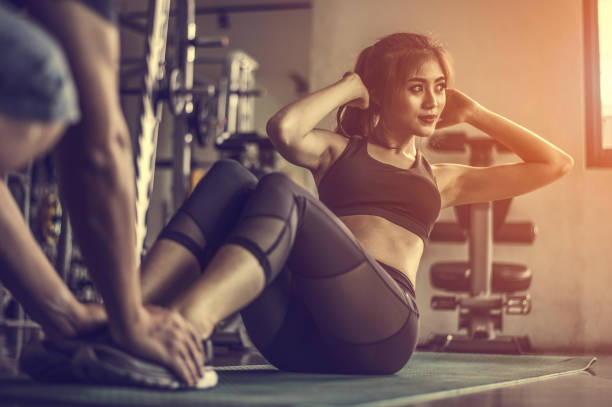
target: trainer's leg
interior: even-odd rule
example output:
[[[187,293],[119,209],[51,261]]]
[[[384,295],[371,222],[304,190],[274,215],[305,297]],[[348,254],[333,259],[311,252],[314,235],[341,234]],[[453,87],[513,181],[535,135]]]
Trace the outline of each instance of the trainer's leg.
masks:
[[[257,178],[235,160],[220,160],[214,164],[192,193],[163,230],[143,261],[142,268],[142,278],[143,296],[145,303],[150,303],[166,305],[179,293],[185,289],[197,279],[236,222],[245,203],[257,184]]]

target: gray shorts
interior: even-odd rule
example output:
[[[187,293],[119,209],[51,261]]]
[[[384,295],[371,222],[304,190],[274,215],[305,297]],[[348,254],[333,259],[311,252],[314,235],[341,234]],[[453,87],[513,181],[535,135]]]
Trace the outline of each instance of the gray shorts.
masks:
[[[43,30],[33,21],[19,14],[0,2],[0,95],[0,113],[16,119],[44,121],[60,121],[69,124],[79,120],[80,114],[78,96],[69,65],[62,48],[54,38]]]

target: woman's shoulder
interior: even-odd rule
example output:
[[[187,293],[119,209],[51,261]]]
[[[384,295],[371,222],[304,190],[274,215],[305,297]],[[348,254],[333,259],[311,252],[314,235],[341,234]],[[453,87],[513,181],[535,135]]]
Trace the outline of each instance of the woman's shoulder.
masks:
[[[341,155],[348,146],[352,142],[362,139],[362,137],[355,135],[347,136],[331,130],[315,129],[314,131],[318,132],[320,137],[324,138],[328,147],[331,158],[336,158]]]
[[[333,160],[337,160],[352,144],[353,146],[357,143],[361,144],[367,139],[361,135],[357,135],[345,136],[334,132],[335,136],[330,139],[330,148],[332,151],[331,155]]]
[[[316,181],[322,179],[326,173],[343,154],[347,149],[349,145],[352,141],[356,141],[358,136],[347,136],[328,130],[323,130],[327,133],[328,147],[328,153],[325,158],[323,158],[319,167],[314,175]]]

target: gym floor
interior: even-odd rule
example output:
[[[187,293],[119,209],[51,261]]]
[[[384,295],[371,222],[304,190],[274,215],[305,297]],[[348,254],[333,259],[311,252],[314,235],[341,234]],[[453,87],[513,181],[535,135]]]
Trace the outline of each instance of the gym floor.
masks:
[[[517,407],[521,406],[556,407],[588,407],[595,406],[608,407],[612,401],[612,355],[595,355],[597,360],[588,371],[580,373],[549,379],[534,383],[522,384],[460,396],[445,398],[434,401],[412,404],[406,404],[406,406],[425,407]],[[235,354],[217,357],[216,364],[224,365],[257,364],[261,363],[261,359],[254,357],[249,358],[244,355]]]
[[[612,355],[588,355],[596,356],[597,360],[588,371],[544,380],[539,382],[523,384],[470,394],[413,404],[407,404],[404,406],[427,407],[521,407],[525,406],[552,407],[609,407],[612,402]],[[257,358],[249,360],[239,356],[219,357],[216,363],[223,365],[258,364],[262,361]]]
[[[423,403],[411,404],[411,406],[428,407],[466,407],[470,406],[487,407],[517,407],[521,406],[556,407],[574,407],[609,406],[612,401],[612,355],[596,355],[598,361],[586,372],[549,379],[538,382],[507,387],[461,396],[454,397]]]
[[[408,406],[430,407],[453,406],[461,407],[466,406],[491,407],[542,406],[568,407],[609,406],[612,399],[612,355],[588,355],[596,356],[597,360],[588,371],[545,380],[452,397],[414,404],[404,404]],[[215,366],[258,365],[266,362],[258,354],[234,352],[216,353]],[[0,370],[3,376],[14,374],[6,365],[14,362],[5,358],[0,360],[0,364],[4,364]],[[14,403],[10,406],[17,407],[21,405]]]

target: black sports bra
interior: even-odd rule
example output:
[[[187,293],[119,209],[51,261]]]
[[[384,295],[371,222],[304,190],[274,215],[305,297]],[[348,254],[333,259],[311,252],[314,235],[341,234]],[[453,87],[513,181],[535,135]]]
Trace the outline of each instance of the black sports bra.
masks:
[[[338,216],[359,215],[373,215],[382,217],[416,234],[424,240],[428,238],[441,209],[441,198],[429,163],[418,149],[413,166],[408,169],[402,169],[379,161],[371,157],[367,151],[367,139],[360,136],[353,136],[342,154],[329,169],[318,185],[319,199]]]

